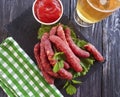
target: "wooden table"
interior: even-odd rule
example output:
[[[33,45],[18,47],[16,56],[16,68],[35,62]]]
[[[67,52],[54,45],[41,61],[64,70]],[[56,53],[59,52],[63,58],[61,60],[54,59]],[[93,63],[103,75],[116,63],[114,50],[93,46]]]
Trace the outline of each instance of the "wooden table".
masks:
[[[120,97],[120,10],[115,11],[110,17],[92,26],[93,27],[85,28],[81,27],[76,24],[76,26],[80,31],[86,38],[87,39],[98,48],[98,49],[104,56],[106,60],[106,62],[104,63],[102,68],[98,69],[95,73],[91,75],[92,76],[78,88],[77,93],[72,97]],[[7,34],[3,29],[3,26],[14,20],[16,17],[20,16],[22,12],[24,12],[27,8],[31,6],[34,0],[0,0],[0,42],[2,42],[2,40],[6,38]],[[73,20],[73,12],[75,7],[76,1],[77,0],[62,0],[64,7],[64,15],[69,16],[67,17],[71,20]],[[7,97],[7,96],[0,87],[0,97]]]

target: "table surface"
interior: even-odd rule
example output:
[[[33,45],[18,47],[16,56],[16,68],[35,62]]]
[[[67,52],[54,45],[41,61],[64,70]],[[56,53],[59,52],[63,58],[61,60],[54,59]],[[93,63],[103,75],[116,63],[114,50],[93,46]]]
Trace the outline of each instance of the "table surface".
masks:
[[[76,24],[76,26],[80,31],[86,38],[88,40],[97,47],[98,50],[102,53],[106,60],[107,61],[103,64],[102,68],[100,68],[85,81],[77,90],[77,93],[72,97],[120,97],[120,63],[120,40],[119,42],[120,36],[120,10],[118,10],[115,12],[110,16],[106,19],[90,27],[86,28],[81,27]],[[14,20],[17,17],[21,15],[21,13],[22,13],[31,6],[34,1],[35,0],[0,0],[0,42],[6,38],[7,37],[7,33],[4,31],[3,26]],[[76,0],[62,0],[64,8],[64,15],[69,16],[67,17],[71,20],[73,20],[73,12],[76,4]],[[1,88],[0,89],[0,97],[7,97],[7,96]]]

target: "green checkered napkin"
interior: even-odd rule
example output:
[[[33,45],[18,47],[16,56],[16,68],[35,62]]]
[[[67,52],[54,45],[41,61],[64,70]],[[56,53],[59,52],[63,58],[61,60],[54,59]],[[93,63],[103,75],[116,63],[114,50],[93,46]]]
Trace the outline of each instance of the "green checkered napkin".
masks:
[[[54,85],[50,85],[46,83],[39,70],[36,65],[30,58],[21,48],[18,44],[12,37],[9,37],[3,41],[1,45],[0,43],[0,85],[3,89],[8,95],[10,97],[63,97],[63,96],[59,91]]]

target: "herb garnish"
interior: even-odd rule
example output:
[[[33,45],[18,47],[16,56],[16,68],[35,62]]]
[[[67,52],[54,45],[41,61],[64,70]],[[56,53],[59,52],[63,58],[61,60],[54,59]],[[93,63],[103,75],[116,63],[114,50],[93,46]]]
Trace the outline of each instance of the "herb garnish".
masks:
[[[81,72],[76,72],[72,70],[68,70],[73,74],[73,79],[69,81],[66,81],[66,82],[63,88],[65,88],[67,93],[67,94],[71,95],[75,94],[77,90],[75,86],[75,84],[79,84],[83,82],[80,81],[75,79],[78,77],[86,75],[90,68],[93,63],[94,63],[95,59],[91,56],[88,58],[83,58],[81,59],[80,57],[81,62],[82,63],[80,63],[83,68],[83,71]],[[64,53],[62,52],[55,52],[54,59],[58,61],[57,62],[54,66],[53,68],[53,72],[58,72],[62,67],[63,69],[64,63],[63,65],[64,59]],[[81,48],[84,49],[84,45],[85,45],[89,42],[83,41],[85,40],[81,40],[78,38],[77,37],[73,29],[71,29],[71,36],[76,45]],[[57,24],[49,26],[43,25],[42,24],[38,32],[38,39],[40,39],[45,32],[49,32],[52,27],[56,25]],[[62,26],[65,28],[68,26],[64,25]]]

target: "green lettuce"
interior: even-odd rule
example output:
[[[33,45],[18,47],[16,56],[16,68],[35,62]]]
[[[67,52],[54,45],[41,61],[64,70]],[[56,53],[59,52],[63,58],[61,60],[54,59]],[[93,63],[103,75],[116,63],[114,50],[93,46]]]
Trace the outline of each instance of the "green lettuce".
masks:
[[[58,25],[56,24],[52,25],[41,25],[41,26],[38,31],[38,39],[41,39],[42,35],[47,32],[48,33],[53,26]]]
[[[59,71],[60,69],[64,67],[64,61],[65,57],[63,52],[55,52],[53,59],[55,59],[57,61],[53,68],[53,72],[55,72],[55,73]]]
[[[66,85],[65,83],[64,88],[66,88],[66,90],[67,94],[72,95],[76,93],[76,89],[74,85],[75,84],[79,84],[82,82],[77,80],[76,79],[76,78],[81,76],[85,76],[90,69],[90,68],[94,63],[95,59],[91,56],[88,58],[80,58],[81,62],[80,63],[83,69],[83,71],[81,72],[76,73],[78,72],[76,72],[72,69],[69,70],[69,72],[71,72],[73,76],[73,79],[70,81],[66,81]],[[54,47],[55,54],[54,57],[54,59],[58,61],[57,62],[54,66],[53,69],[54,72],[58,72],[62,67],[63,69],[64,64],[63,63],[65,59],[64,53],[62,52],[57,52]],[[71,29],[71,36],[76,45],[82,49],[84,49],[84,45],[85,45],[89,42],[87,42],[83,40],[81,40],[78,38],[77,37],[73,29],[69,28]],[[45,32],[49,32],[52,27],[56,25],[58,24],[56,24],[55,25],[47,26],[45,25],[41,25],[40,29],[39,27],[38,35],[38,39],[40,39]],[[63,25],[64,30],[67,26],[68,25]]]

